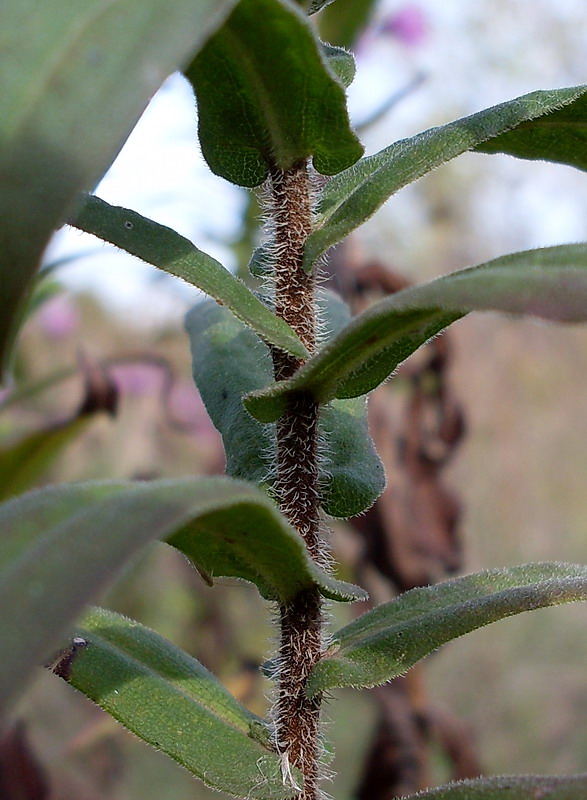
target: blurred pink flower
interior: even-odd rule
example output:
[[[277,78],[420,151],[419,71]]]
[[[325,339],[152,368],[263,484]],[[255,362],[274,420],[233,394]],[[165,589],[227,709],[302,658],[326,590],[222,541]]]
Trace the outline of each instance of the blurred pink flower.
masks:
[[[39,310],[36,318],[41,329],[50,339],[64,339],[73,333],[79,325],[79,313],[71,298],[66,294],[60,294],[46,301]]]
[[[169,398],[169,410],[175,422],[204,440],[213,442],[220,441],[219,435],[211,422],[199,393],[191,380],[179,380],[174,385]]]
[[[119,390],[125,394],[134,395],[141,395],[160,390],[162,385],[163,376],[160,367],[155,364],[136,362],[138,363],[119,364],[111,367],[110,371]]]
[[[377,28],[377,33],[390,35],[396,38],[409,47],[415,47],[421,44],[426,37],[428,30],[428,26],[424,12],[418,4],[407,4],[395,12],[389,15]]]

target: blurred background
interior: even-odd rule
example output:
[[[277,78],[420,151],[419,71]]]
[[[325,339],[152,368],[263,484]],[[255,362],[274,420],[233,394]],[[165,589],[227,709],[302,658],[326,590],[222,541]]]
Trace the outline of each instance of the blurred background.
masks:
[[[455,573],[542,560],[587,562],[587,330],[477,314],[460,322],[404,366],[397,379],[374,394],[371,403],[372,430],[391,482],[385,496],[370,514],[336,527],[334,542],[342,576],[366,584],[376,601]],[[19,343],[12,387],[0,397],[0,471],[3,497],[42,483],[110,477],[148,478],[223,471],[223,450],[191,380],[189,347],[181,326],[184,312],[198,300],[198,292],[81,233],[64,229],[46,253],[44,276]],[[335,748],[333,796],[340,800],[389,798],[455,777],[518,772],[555,773],[587,771],[587,641],[583,606],[541,611],[506,621],[451,644],[389,688],[371,693],[337,692],[328,704],[328,749]],[[350,94],[351,115],[371,153],[395,140],[533,90],[585,83],[587,7],[578,0],[423,0],[419,2],[339,0],[319,19],[324,38],[353,48],[359,69]],[[355,310],[397,288],[520,249],[587,240],[587,182],[582,174],[563,166],[467,153],[404,190],[330,257],[330,286],[344,294]],[[105,200],[134,209],[178,230],[246,279],[247,258],[258,241],[256,200],[209,173],[194,143],[196,119],[193,100],[182,78],[175,75],[162,87],[97,192]],[[53,675],[41,674],[21,706],[12,736],[0,748],[0,769],[18,754],[32,787],[25,798],[109,800],[210,798],[214,796],[173,763],[136,740]],[[177,552],[158,544],[147,551],[101,603],[140,620],[195,655],[255,712],[265,714],[270,687],[257,670],[273,641],[272,612],[252,588],[226,581],[210,590]],[[338,624],[361,609],[333,610]]]

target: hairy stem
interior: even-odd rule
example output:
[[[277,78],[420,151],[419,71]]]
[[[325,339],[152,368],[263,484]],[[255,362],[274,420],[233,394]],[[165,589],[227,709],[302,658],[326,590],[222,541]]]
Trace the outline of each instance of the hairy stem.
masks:
[[[318,800],[318,768],[320,698],[308,699],[305,695],[305,685],[309,672],[320,656],[322,621],[321,597],[315,588],[301,593],[290,603],[279,608],[281,629],[279,682],[275,710],[277,745],[286,769],[288,764],[299,768],[304,776],[304,788],[296,800]],[[311,230],[310,183],[306,165],[302,163],[285,172],[274,169],[271,177],[272,217],[275,252],[275,308],[278,315],[287,321],[312,353],[315,348],[314,277],[302,269],[303,246]],[[277,425],[277,467],[276,494],[281,510],[302,536],[311,555],[317,561],[323,560],[319,531],[318,450],[318,407],[310,397],[301,394],[292,400]],[[276,350],[273,355],[275,377],[278,381],[289,378],[301,364],[297,358]]]

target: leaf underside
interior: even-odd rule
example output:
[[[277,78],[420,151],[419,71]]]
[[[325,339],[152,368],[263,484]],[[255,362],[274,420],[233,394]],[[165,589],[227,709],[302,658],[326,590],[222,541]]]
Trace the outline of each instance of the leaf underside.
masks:
[[[376,154],[361,159],[348,169],[340,173],[325,185],[319,197],[316,228],[306,243],[304,258],[305,267],[308,271],[321,255],[368,219],[395,193],[442,164],[469,150],[489,153],[502,152],[522,158],[550,160],[587,170],[587,87],[581,86],[565,89],[534,92],[445,125],[428,130],[409,139],[398,141]]]
[[[485,571],[431,586],[408,591],[397,598],[364,614],[334,634],[331,647],[324,658],[314,667],[308,682],[307,693],[311,696],[330,689],[348,686],[359,688],[381,684],[406,672],[410,667],[445,643],[488,624],[525,611],[587,599],[587,567],[553,563],[539,563],[505,569]]]
[[[583,322],[587,320],[587,244],[578,244],[546,248],[516,253],[409,288],[376,303],[357,317],[315,356],[307,361],[292,378],[251,394],[245,400],[245,406],[254,417],[263,422],[273,421],[282,414],[288,395],[297,392],[309,392],[318,402],[325,403],[335,397],[353,397],[369,392],[390,376],[399,364],[433,336],[471,311],[497,311],[520,315],[528,315],[557,322]]]
[[[131,210],[113,206],[97,197],[88,195],[76,216],[70,220],[70,224],[83,231],[93,234],[150,264],[202,290],[227,308],[268,342],[301,358],[308,356],[304,346],[290,327],[283,320],[278,318],[240,281],[212,257],[197,248],[187,239],[168,227],[159,224]]]
[[[504,776],[462,781],[406,797],[405,800],[579,800],[587,795],[587,772],[586,774],[563,776]]]

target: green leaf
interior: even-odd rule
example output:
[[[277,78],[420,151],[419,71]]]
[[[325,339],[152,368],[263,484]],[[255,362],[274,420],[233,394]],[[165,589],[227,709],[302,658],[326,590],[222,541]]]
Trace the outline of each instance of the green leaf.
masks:
[[[376,7],[376,0],[336,0],[335,5],[324,9],[319,21],[319,28],[322,38],[333,44],[349,48],[355,45],[362,31],[366,26]],[[323,7],[330,5],[329,1],[315,0],[311,8],[315,8],[319,5]]]
[[[335,1],[333,0],[310,0],[310,1],[307,13],[310,15],[316,13],[328,5]]]
[[[146,483],[96,482],[49,487],[0,504],[0,606],[11,611],[0,618],[0,652],[4,653],[0,684],[0,719],[10,701],[21,691],[34,666],[40,663],[58,636],[68,628],[85,604],[110,582],[122,566],[146,543],[157,538],[166,538],[208,574],[242,578],[256,582],[264,597],[287,600],[300,590],[317,584],[326,597],[341,600],[363,597],[364,591],[329,577],[310,560],[300,536],[279,513],[274,503],[255,487],[225,478],[189,478]]]
[[[319,197],[316,229],[307,240],[304,259],[305,267],[308,271],[320,256],[373,215],[385,201],[400,189],[449,160],[471,149],[483,149],[488,153],[493,139],[498,150],[526,158],[541,158],[586,167],[584,126],[587,121],[587,87],[582,86],[566,89],[534,92],[443,126],[434,128],[409,139],[398,141],[375,155],[364,158],[328,182]]]
[[[95,608],[76,626],[74,643],[54,669],[72,685],[91,699],[141,739],[174,759],[209,786],[232,795],[269,800],[290,797],[295,793],[295,785],[284,784],[278,756],[270,745],[269,731],[263,720],[248,711],[197,661],[153,631],[110,611]],[[301,776],[294,770],[293,778],[301,785]]]
[[[45,474],[61,451],[84,431],[92,419],[88,416],[77,416],[74,418],[25,435],[15,442],[0,447],[0,502],[29,489]]]
[[[354,79],[356,72],[356,66],[353,54],[343,48],[321,42],[320,47],[323,57],[326,61],[330,69],[346,89],[350,86]]]
[[[274,384],[245,398],[245,405],[250,413],[263,422],[273,421],[281,415],[289,392],[309,391],[319,402],[325,403],[335,397],[353,397],[369,392],[390,375],[400,363],[429,339],[451,323],[472,311],[498,311],[515,314],[524,314],[560,322],[582,322],[587,320],[587,244],[553,247],[521,252],[499,258],[479,266],[463,270],[399,292],[375,304],[357,317],[315,356],[306,362],[290,380]]]
[[[544,160],[568,165],[587,171],[587,90],[582,86],[584,93],[571,103],[560,108],[551,111],[533,120],[522,123],[512,130],[503,133],[476,147],[475,151],[491,154],[496,153],[505,153],[519,158],[533,160]]]
[[[560,776],[504,776],[462,781],[419,793],[405,798],[405,800],[576,800],[587,795],[587,774],[580,775]]]
[[[362,153],[362,148],[349,124],[344,89],[328,68],[321,54],[319,43],[304,13],[288,0],[242,0],[224,24],[184,72],[194,88],[198,105],[199,131],[202,152],[213,172],[239,185],[253,187],[263,183],[273,165],[284,171],[298,162],[312,156],[315,169],[322,174],[334,174],[354,163]]]
[[[258,337],[222,308],[209,302],[196,305],[186,317],[186,326],[190,337],[194,378],[211,419],[222,436],[226,455],[226,473],[234,477],[271,485],[274,479],[272,469],[275,457],[275,429],[273,425],[262,425],[245,410],[242,399],[246,393],[269,386],[273,376],[271,358]],[[321,411],[320,423],[322,456],[320,460],[322,508],[331,516],[348,517],[358,514],[372,505],[383,490],[385,483],[384,471],[368,433],[365,401],[353,399],[336,402]],[[321,292],[318,305],[323,327],[333,335],[351,317],[345,304],[331,293]]]
[[[413,589],[361,616],[334,634],[331,645],[325,656],[314,668],[309,678],[307,691],[309,696],[338,687],[369,687],[383,683],[402,674],[421,659],[442,645],[467,633],[509,616],[540,608],[587,599],[587,566],[543,563],[482,572],[424,588]]]
[[[223,307],[207,301],[198,303],[187,315],[185,323],[191,345],[193,377],[212,422],[222,436],[226,460],[226,473],[232,477],[248,480],[257,484],[270,483],[272,476],[271,469],[275,456],[275,425],[261,425],[245,410],[242,400],[244,394],[267,386],[272,382],[273,374],[271,356],[257,335],[241,323]]]
[[[326,514],[338,518],[348,518],[364,512],[373,505],[385,488],[385,472],[368,431],[366,401],[363,397],[343,400],[334,400],[320,410],[320,429],[322,434],[324,454],[321,465],[321,504]]]
[[[0,75],[0,242],[0,367],[4,370],[33,278],[49,238],[71,212],[79,192],[93,187],[109,166],[150,99],[168,75],[193,56],[234,5],[234,0],[131,0],[123,3],[106,0],[46,0],[33,6],[20,0],[3,0],[0,13],[2,36],[2,68]]]
[[[113,206],[94,196],[86,196],[84,203],[78,214],[68,222],[81,230],[95,235],[152,265],[197,287],[231,310],[237,317],[252,328],[266,341],[301,358],[307,357],[307,350],[287,324],[272,313],[247,287],[212,257],[195,247],[190,241],[173,230],[127,209]]]

